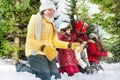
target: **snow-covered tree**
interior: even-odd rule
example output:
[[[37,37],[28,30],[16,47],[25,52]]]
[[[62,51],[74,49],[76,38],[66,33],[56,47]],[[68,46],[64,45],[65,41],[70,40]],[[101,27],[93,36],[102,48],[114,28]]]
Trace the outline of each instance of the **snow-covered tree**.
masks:
[[[88,13],[89,7],[87,6],[87,2],[89,1],[85,0],[59,0],[61,1],[57,0],[53,0],[58,3],[56,6],[57,8],[55,16],[56,19],[55,22],[57,29],[61,23],[61,22],[65,22],[66,21],[71,23],[74,28],[74,22],[77,20],[81,19],[85,21],[85,22],[89,22],[88,19],[89,21],[88,17],[89,19]]]
[[[67,8],[66,4],[66,0],[62,0],[58,1],[58,4],[56,6],[57,10],[56,11],[55,18],[56,18],[55,22],[57,29],[61,23],[65,21],[68,21],[69,23],[70,19],[69,17],[66,13],[65,15],[66,11],[66,6]]]

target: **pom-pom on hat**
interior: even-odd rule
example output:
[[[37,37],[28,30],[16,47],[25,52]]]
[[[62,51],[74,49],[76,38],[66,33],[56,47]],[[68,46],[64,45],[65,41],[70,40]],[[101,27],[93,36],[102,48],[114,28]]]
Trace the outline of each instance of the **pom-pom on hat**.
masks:
[[[87,22],[86,24],[85,22],[82,29],[82,33],[86,33],[88,26]]]
[[[40,12],[46,10],[46,9],[50,9],[50,8],[56,11],[56,9],[55,5],[52,1],[48,0],[41,0],[41,4],[39,10]]]

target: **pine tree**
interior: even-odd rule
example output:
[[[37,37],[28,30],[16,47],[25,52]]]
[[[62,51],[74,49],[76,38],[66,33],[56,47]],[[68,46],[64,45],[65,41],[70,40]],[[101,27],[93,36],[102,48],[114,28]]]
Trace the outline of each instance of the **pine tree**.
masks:
[[[20,59],[18,58],[22,56],[20,55],[24,55],[24,50],[25,40],[27,29],[27,25],[32,14],[36,13],[38,11],[40,4],[41,3],[37,0],[0,0],[0,28],[1,32],[0,30],[0,56],[6,56],[8,58],[14,57],[14,59]]]

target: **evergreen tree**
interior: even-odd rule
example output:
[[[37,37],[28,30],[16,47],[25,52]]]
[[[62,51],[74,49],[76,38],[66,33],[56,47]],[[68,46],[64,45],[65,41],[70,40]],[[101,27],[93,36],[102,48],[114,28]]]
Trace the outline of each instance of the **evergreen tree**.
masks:
[[[38,11],[40,4],[39,0],[38,1],[36,0],[0,0],[0,28],[1,32],[0,33],[0,55],[3,56],[11,57],[12,55],[15,59],[19,59],[20,55],[19,57],[18,54],[22,55],[23,54],[24,56],[24,51],[25,39],[26,35],[27,25],[32,14],[36,13]],[[21,51],[23,52],[20,52]]]
[[[114,55],[115,59],[114,57],[115,61],[120,61],[120,44],[119,46],[120,42],[120,26],[119,28],[120,24],[120,13],[119,15],[120,10],[119,7],[120,7],[119,3],[120,5],[120,0],[90,0],[91,2],[100,6],[100,8],[102,15],[101,15],[102,17],[100,22],[99,20],[99,25],[101,25],[107,32],[111,34],[111,38],[108,40],[110,40],[109,47],[107,43],[106,47],[107,45],[111,51]]]

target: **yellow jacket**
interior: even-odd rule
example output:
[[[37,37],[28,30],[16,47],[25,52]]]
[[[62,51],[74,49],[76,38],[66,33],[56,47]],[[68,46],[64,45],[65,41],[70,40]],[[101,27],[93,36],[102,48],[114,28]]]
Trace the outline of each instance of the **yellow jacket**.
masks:
[[[61,48],[65,49],[69,48],[66,46],[70,43],[68,42],[60,41],[57,36],[57,34],[55,30],[55,25],[54,27],[53,23],[50,22],[43,17],[42,18],[42,26],[41,37],[39,41],[37,39],[36,41],[35,34],[36,18],[36,15],[32,15],[32,16],[29,22],[28,27],[27,35],[26,40],[25,49],[25,53],[27,57],[33,54],[32,53],[32,52],[36,52],[41,55],[45,55],[45,53],[41,52],[40,49],[42,45],[48,45],[53,46],[57,48]]]

